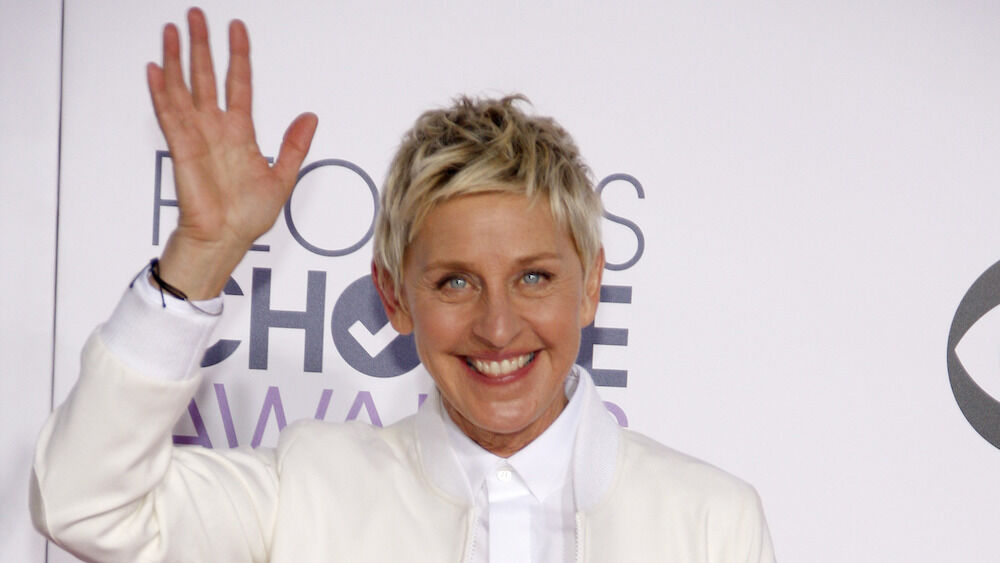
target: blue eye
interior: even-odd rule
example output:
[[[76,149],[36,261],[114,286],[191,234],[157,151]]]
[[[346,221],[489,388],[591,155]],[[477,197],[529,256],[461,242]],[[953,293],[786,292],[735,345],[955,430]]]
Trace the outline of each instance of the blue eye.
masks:
[[[445,286],[450,289],[464,289],[469,286],[467,280],[460,278],[454,277],[447,280],[446,279]]]
[[[538,272],[530,272],[523,275],[523,280],[524,282],[532,285],[540,283],[544,277]]]

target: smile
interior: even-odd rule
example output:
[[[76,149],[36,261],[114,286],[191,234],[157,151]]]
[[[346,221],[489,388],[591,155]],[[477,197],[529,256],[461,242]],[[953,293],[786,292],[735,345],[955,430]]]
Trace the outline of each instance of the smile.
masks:
[[[536,354],[534,351],[520,356],[497,361],[482,360],[466,357],[466,363],[479,373],[494,376],[502,376],[507,375],[523,367],[533,361]]]

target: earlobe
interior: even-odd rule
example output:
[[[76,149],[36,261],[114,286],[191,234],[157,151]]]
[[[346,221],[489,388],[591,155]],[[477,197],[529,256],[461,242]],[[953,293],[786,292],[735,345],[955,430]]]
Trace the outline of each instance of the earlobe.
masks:
[[[594,321],[600,297],[600,290],[605,261],[604,256],[604,250],[602,246],[595,257],[594,261],[586,272],[586,278],[584,281],[584,290],[583,301],[581,305],[581,329]]]
[[[410,334],[413,330],[413,323],[410,315],[400,298],[400,292],[397,292],[391,275],[386,271],[378,267],[373,260],[371,267],[371,277],[378,293],[383,307],[392,326],[399,334]]]

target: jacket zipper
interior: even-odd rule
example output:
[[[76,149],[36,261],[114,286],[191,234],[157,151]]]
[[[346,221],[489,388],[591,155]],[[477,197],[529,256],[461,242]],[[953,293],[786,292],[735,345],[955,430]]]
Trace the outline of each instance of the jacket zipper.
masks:
[[[467,540],[466,545],[468,546],[465,559],[464,557],[465,563],[472,563],[474,560],[476,544],[475,543],[475,535],[476,525],[478,521],[478,515],[475,509],[469,511],[470,516],[467,534]]]
[[[575,537],[575,544],[576,548],[575,559],[576,563],[582,563],[583,561],[581,544],[582,528],[583,528],[582,521],[582,515],[578,512],[575,517],[576,524]]]

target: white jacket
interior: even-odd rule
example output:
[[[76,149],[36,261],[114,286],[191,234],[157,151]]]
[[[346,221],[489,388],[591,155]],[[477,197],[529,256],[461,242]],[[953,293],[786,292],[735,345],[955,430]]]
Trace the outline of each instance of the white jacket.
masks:
[[[336,424],[305,420],[285,428],[275,449],[212,450],[171,445],[171,430],[199,385],[200,377],[182,381],[162,381],[135,372],[110,353],[96,332],[84,347],[81,376],[69,398],[49,418],[38,441],[31,487],[31,509],[35,526],[56,543],[85,560],[135,562],[398,562],[402,561],[463,562],[472,555],[475,515],[457,463],[448,447],[439,399],[430,396],[418,413],[384,429],[358,423]],[[609,417],[588,375],[579,379],[585,401],[573,457],[573,482],[577,510],[577,562],[770,562],[775,558],[759,498],[751,486],[714,467],[670,449],[636,433],[622,429]]]

